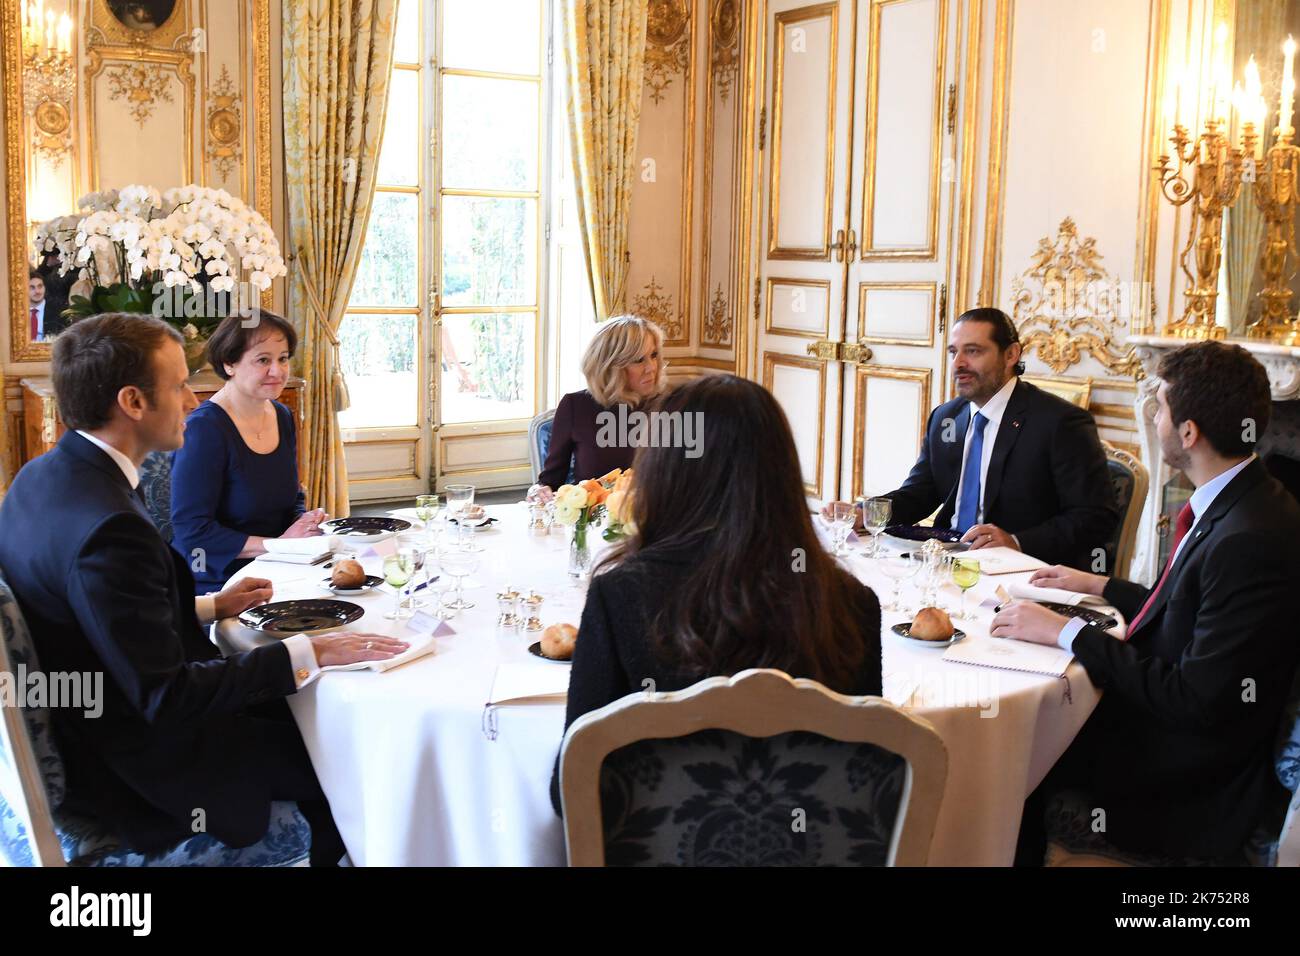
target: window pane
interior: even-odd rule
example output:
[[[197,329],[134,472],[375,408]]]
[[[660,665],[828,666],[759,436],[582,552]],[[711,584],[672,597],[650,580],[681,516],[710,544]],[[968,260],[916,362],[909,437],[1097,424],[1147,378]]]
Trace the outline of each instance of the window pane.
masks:
[[[519,418],[534,416],[535,346],[536,312],[499,314],[466,314],[444,315],[442,329],[440,398],[443,421],[448,423]]]
[[[419,400],[416,373],[416,315],[347,314],[340,329],[340,357],[351,400],[350,407],[339,415],[340,428],[350,428],[413,425],[417,423]]]
[[[414,118],[420,116],[419,72],[395,68],[391,73],[390,94],[378,168],[378,184],[413,186],[419,185],[420,144],[421,126]]]
[[[541,0],[445,0],[443,10],[442,67],[538,75],[540,70],[541,16]]]
[[[394,62],[418,63],[420,59],[420,23],[419,10],[421,4],[420,0],[400,0],[396,28],[396,34],[394,48]]]
[[[443,278],[442,303],[448,306],[536,305],[537,292],[537,201],[532,199],[508,199],[468,196],[445,196],[443,200]]]
[[[418,307],[418,264],[419,260],[418,235],[419,196],[413,194],[376,192],[374,199],[361,261],[349,304],[353,306],[395,306]]]
[[[443,161],[443,186],[451,188],[533,190],[537,189],[539,157],[539,84],[525,81],[446,75],[443,80],[443,125],[441,138]]]

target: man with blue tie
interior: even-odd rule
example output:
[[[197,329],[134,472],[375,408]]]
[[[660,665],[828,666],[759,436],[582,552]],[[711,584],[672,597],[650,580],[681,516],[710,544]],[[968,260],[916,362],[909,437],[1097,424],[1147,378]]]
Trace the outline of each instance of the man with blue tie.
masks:
[[[977,308],[963,313],[955,322],[948,348],[957,397],[932,411],[919,458],[902,486],[891,494],[894,524],[914,524],[939,509],[934,525],[959,531],[972,550],[995,546],[1012,547],[1049,562],[1097,567],[1118,520],[1118,510],[1096,426],[1088,412],[1021,380],[1021,347],[1015,325],[1006,314],[996,308]]]
[[[1210,340],[1173,351],[1161,360],[1155,424],[1164,458],[1196,486],[1176,520],[1169,558],[1154,588],[1058,565],[1036,571],[1030,583],[1101,596],[1129,621],[1125,640],[1031,602],[1012,601],[993,618],[991,635],[1062,647],[1073,652],[1104,696],[1063,759],[1027,802],[1017,859],[1025,865],[1041,865],[1046,843],[1043,816],[1048,791],[1078,789],[1089,796],[1088,806],[1105,811],[1105,840],[1123,849],[1223,862],[1243,863],[1242,848],[1257,826],[1277,834],[1289,797],[1273,770],[1274,742],[1300,658],[1294,615],[1295,582],[1300,576],[1300,508],[1289,492],[1269,474],[1253,450],[1270,422],[1271,398],[1268,374],[1256,359],[1240,347]]]

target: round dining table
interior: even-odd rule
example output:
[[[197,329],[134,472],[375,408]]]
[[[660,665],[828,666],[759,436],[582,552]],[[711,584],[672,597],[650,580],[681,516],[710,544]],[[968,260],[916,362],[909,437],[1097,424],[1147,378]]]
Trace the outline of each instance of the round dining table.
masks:
[[[399,599],[387,584],[362,596],[345,598],[365,611],[348,629],[390,635],[432,646],[430,653],[388,670],[327,671],[288,700],[354,866],[560,866],[566,863],[563,824],[550,805],[549,784],[564,726],[563,678],[554,669],[569,667],[529,654],[540,632],[501,626],[497,593],[512,590],[542,596],[538,616],[543,624],[580,622],[586,586],[568,574],[568,543],[560,527],[543,534],[531,529],[524,504],[487,507],[492,524],[468,537],[482,548],[477,569],[465,580],[464,597],[475,606],[456,613],[437,634],[431,631],[446,575],[415,594],[429,605],[414,620],[385,619]],[[930,866],[1011,865],[1024,801],[1060,757],[1095,707],[1100,695],[1077,660],[1059,677],[946,661],[943,648],[902,637],[891,629],[909,615],[885,610],[882,625],[884,697],[930,722],[947,745],[948,776],[929,856]],[[275,562],[263,557],[245,566],[236,577],[261,576],[274,582],[274,600],[336,599],[323,585],[330,575],[323,567]],[[1028,572],[984,576],[967,595],[968,618],[955,622],[973,640],[986,640],[997,586],[1030,577]],[[887,602],[893,587],[865,542],[853,542],[840,562]],[[275,638],[229,618],[214,625],[216,640],[225,654],[245,651]],[[533,679],[544,694],[517,702],[490,704],[500,675],[508,672],[514,687]],[[391,537],[357,551],[366,573],[381,574],[383,554],[397,545]],[[942,599],[955,608],[959,592],[949,584]],[[909,582],[903,598],[915,608],[917,594]],[[590,534],[597,560],[601,549],[599,535]]]

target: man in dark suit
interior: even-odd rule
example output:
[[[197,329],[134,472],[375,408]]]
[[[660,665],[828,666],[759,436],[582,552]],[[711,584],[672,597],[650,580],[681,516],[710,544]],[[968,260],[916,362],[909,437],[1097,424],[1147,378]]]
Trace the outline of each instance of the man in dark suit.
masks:
[[[912,525],[940,509],[933,525],[957,530],[973,550],[993,546],[1013,547],[1046,561],[1092,565],[1101,555],[1118,519],[1118,509],[1095,424],[1088,412],[1019,379],[1021,349],[1014,323],[999,309],[979,308],[964,312],[954,325],[949,348],[957,397],[932,411],[919,458],[902,486],[886,496],[893,500],[892,522]]]
[[[190,566],[160,537],[137,494],[138,468],[148,452],[173,450],[182,444],[185,416],[196,406],[179,334],[158,318],[111,313],[74,324],[54,341],[52,372],[61,417],[69,429],[54,449],[28,463],[17,475],[0,508],[0,564],[28,623],[39,660],[48,673],[105,673],[100,713],[54,707],[54,726],[68,775],[68,808],[100,819],[129,848],[147,852],[167,847],[202,829],[230,846],[248,846],[264,837],[273,799],[296,800],[313,828],[312,864],[336,864],[345,851],[304,747],[282,699],[313,680],[323,665],[391,657],[406,646],[379,635],[296,636],[223,661],[198,621],[229,616],[270,597],[270,581],[251,580],[195,601]]]
[[[992,635],[1061,646],[1073,651],[1103,694],[1100,704],[1056,768],[1027,804],[1018,860],[1041,864],[1044,838],[1041,814],[1047,792],[1056,788],[1082,788],[1105,814],[1107,840],[1123,848],[1189,857],[1232,858],[1259,822],[1279,822],[1288,797],[1272,770],[1272,748],[1300,653],[1294,610],[1295,581],[1300,577],[1300,507],[1251,451],[1270,420],[1270,388],[1265,369],[1241,347],[1206,341],[1171,352],[1161,361],[1156,426],[1165,460],[1185,474],[1197,488],[1177,518],[1170,557],[1154,589],[1059,566],[1036,571],[1032,583],[1102,596],[1129,620],[1127,641],[1029,602],[1013,602],[994,617]]]

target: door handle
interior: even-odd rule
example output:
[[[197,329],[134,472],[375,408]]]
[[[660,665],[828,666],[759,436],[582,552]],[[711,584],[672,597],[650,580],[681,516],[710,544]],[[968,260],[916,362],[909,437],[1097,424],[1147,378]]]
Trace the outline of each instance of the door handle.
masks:
[[[835,258],[837,262],[843,262],[845,253],[845,233],[843,229],[839,229],[836,233],[834,244],[835,254]]]
[[[863,342],[834,342],[827,340],[818,340],[807,344],[805,353],[822,361],[838,361],[859,366],[867,364],[873,357],[872,349]]]

